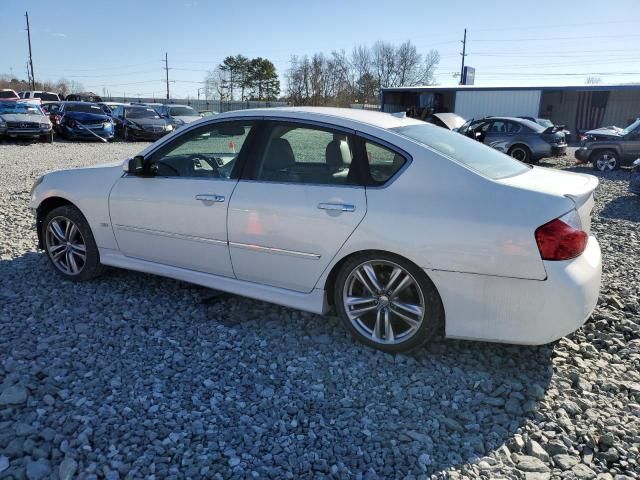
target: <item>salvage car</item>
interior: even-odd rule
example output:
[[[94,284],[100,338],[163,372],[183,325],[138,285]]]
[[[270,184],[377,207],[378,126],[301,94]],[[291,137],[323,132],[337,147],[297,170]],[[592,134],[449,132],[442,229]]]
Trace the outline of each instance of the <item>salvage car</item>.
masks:
[[[156,140],[172,131],[173,127],[169,121],[161,117],[157,111],[152,107],[139,105],[123,105],[115,108],[112,115],[117,135],[126,141],[142,139],[147,140]]]
[[[107,115],[112,116],[114,110],[119,106],[127,105],[129,105],[124,103],[118,102],[97,102],[97,105],[101,107],[101,108]]]
[[[53,92],[39,91],[19,91],[19,97],[23,99],[39,99],[44,102],[46,101],[55,102],[61,101],[59,95]]]
[[[417,348],[443,330],[446,337],[528,344],[545,344],[576,330],[589,317],[598,299],[601,274],[601,254],[597,240],[589,232],[597,178],[590,175],[532,167],[466,137],[418,120],[363,110],[331,108],[289,107],[228,112],[195,122],[150,145],[132,159],[103,166],[56,171],[36,179],[29,204],[35,213],[40,247],[45,250],[53,269],[65,280],[86,281],[98,276],[107,266],[143,271],[320,314],[335,311],[356,340],[391,353]]]
[[[640,195],[640,157],[633,162],[633,166],[630,178],[629,188],[629,192]]]
[[[567,144],[563,133],[556,131],[552,127],[546,128],[534,122],[514,117],[488,117],[478,120],[471,119],[458,129],[459,133],[482,142],[523,162],[536,162],[540,159],[555,156],[563,156],[566,152]]]
[[[591,163],[594,169],[600,171],[611,171],[617,169],[621,166],[630,166],[634,160],[640,156],[640,117],[624,129],[602,128],[586,132],[580,147],[575,150],[575,157],[578,164]]]
[[[184,125],[200,119],[202,115],[188,105],[175,105],[163,105],[155,108],[159,114],[170,121],[174,128],[178,128]]]
[[[110,117],[104,113],[97,104],[88,102],[65,102],[60,102],[60,107],[53,119],[53,122],[56,133],[66,139],[97,139],[105,142],[114,138],[114,128]]]
[[[21,101],[9,100],[0,101],[0,138],[3,137],[27,139],[39,139],[45,142],[53,143],[53,134],[52,125],[48,118],[43,112],[39,106],[35,104]]]

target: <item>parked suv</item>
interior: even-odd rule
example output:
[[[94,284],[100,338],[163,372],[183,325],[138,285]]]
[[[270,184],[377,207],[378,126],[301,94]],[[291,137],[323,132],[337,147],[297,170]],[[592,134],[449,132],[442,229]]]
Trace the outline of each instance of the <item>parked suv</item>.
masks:
[[[43,112],[39,106],[33,103],[11,100],[0,101],[0,137],[20,138],[27,139],[40,139],[45,142],[52,143],[53,139],[52,125],[48,118]]]
[[[640,155],[640,117],[624,129],[603,128],[589,131],[584,134],[585,138],[580,147],[574,152],[578,163],[592,163],[594,169],[601,171],[611,171],[623,166],[630,166]]]
[[[546,128],[529,120],[512,117],[486,117],[478,120],[471,119],[459,128],[458,132],[503,152],[523,162],[534,162],[542,158],[554,156],[565,155],[567,146],[565,136],[561,131],[555,131],[553,127]]]
[[[163,105],[159,107],[155,107],[159,114],[170,121],[174,128],[178,128],[186,124],[202,118],[202,115],[188,105],[172,105]]]

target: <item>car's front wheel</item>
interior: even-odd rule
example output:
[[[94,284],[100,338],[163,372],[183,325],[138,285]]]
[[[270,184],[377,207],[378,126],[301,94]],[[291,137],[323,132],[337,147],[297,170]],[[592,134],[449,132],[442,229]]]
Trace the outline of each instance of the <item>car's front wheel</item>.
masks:
[[[593,153],[591,157],[592,164],[594,169],[603,172],[608,171],[612,171],[619,168],[619,164],[617,154],[612,150],[600,150]]]
[[[434,285],[422,270],[403,258],[381,252],[374,254],[358,255],[348,260],[338,273],[334,287],[334,299],[337,311],[348,329],[356,339],[372,347],[391,353],[407,352],[421,346],[437,334],[443,322],[444,315],[440,297]]]
[[[45,249],[49,260],[59,274],[72,281],[83,281],[92,279],[101,274],[104,269],[99,260],[99,253],[89,225],[83,215],[75,206],[66,205],[54,209],[47,214],[42,225],[42,230]]]

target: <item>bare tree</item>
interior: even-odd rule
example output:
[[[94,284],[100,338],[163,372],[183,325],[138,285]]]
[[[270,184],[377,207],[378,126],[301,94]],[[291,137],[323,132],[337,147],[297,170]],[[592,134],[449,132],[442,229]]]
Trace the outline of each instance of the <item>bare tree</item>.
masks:
[[[212,99],[218,99],[223,100],[225,97],[226,86],[225,88],[225,72],[218,67],[213,70],[208,72],[205,79],[204,85],[205,97],[207,100]]]

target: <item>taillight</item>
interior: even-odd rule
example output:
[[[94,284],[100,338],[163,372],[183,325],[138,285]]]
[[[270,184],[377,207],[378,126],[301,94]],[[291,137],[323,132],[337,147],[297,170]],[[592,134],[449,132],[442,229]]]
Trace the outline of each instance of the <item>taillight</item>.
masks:
[[[585,250],[588,240],[588,234],[579,228],[563,221],[575,218],[577,212],[573,211],[569,214],[561,217],[539,227],[535,232],[536,242],[540,253],[543,260],[552,260],[554,261],[567,260],[577,257]]]

